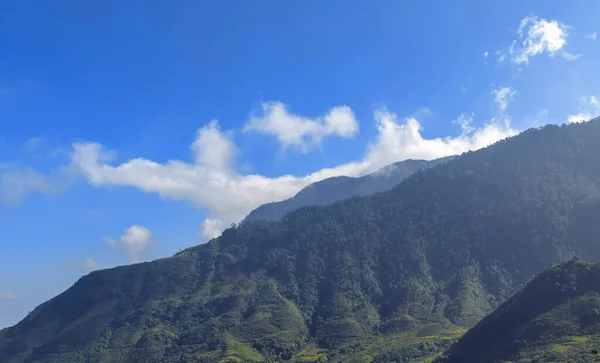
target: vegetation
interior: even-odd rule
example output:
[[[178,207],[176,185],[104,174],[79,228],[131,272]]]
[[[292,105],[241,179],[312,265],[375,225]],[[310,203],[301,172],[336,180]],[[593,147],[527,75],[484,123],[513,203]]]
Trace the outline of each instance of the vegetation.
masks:
[[[445,363],[459,362],[463,363],[476,362],[585,362],[600,361],[600,265],[583,262],[579,260],[573,260],[543,272],[534,279],[523,289],[465,334],[463,338],[449,350],[447,357],[438,360]]]
[[[368,175],[358,178],[343,176],[330,178],[311,184],[300,191],[294,197],[278,202],[267,203],[255,209],[243,221],[269,220],[271,221],[280,220],[289,213],[302,207],[311,206],[324,206],[356,196],[365,196],[388,190],[403,180],[416,172],[430,168],[440,163],[452,160],[452,156],[431,161],[423,160],[406,160],[389,165]]]
[[[39,306],[16,326],[0,332],[0,362],[284,362],[429,362],[435,359],[464,332],[505,301],[533,276],[551,265],[579,255],[599,260],[597,213],[600,207],[600,119],[587,123],[536,129],[478,151],[464,154],[451,161],[417,173],[389,191],[365,197],[356,197],[324,207],[303,207],[279,221],[252,221],[226,230],[221,237],[168,258],[150,262],[90,273],[62,294]],[[582,336],[577,327],[560,334],[561,339],[552,340],[556,354],[576,354],[595,341],[594,330],[584,330]]]

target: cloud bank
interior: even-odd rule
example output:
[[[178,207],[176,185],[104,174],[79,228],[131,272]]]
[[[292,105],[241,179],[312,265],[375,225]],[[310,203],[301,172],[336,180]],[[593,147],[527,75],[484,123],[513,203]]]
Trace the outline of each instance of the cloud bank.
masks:
[[[394,162],[411,158],[420,159],[432,159],[478,149],[517,133],[510,126],[510,120],[506,118],[494,119],[479,128],[471,127],[471,119],[467,117],[457,121],[461,126],[461,133],[456,137],[424,138],[421,133],[422,127],[416,118],[399,119],[396,115],[384,109],[373,112],[377,135],[368,145],[361,159],[299,176],[287,175],[271,178],[256,174],[245,174],[234,168],[234,160],[238,150],[229,132],[222,131],[217,121],[212,121],[199,129],[191,146],[193,161],[172,160],[162,164],[142,157],[115,164],[116,152],[106,149],[102,144],[91,142],[73,144],[72,162],[85,176],[93,186],[129,186],[167,198],[191,202],[208,212],[208,217],[201,226],[201,237],[206,239],[218,236],[225,227],[242,219],[253,209],[264,203],[281,200],[292,196],[306,185],[333,176],[361,176]],[[310,145],[325,134],[351,135],[357,127],[351,126],[355,121],[350,109],[344,106],[330,110],[318,121],[295,115],[290,115],[280,103],[269,103],[261,119],[251,118],[247,123],[268,133],[272,130],[279,130],[278,138],[282,146],[301,145],[307,134]],[[128,237],[131,233],[127,233],[117,241],[113,241],[115,245],[130,246]],[[287,134],[288,128],[280,125],[303,125],[299,132]]]

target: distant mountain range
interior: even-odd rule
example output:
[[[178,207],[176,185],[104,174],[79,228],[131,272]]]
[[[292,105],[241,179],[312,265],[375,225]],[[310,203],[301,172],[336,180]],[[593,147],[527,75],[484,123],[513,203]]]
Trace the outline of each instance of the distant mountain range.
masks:
[[[364,196],[389,190],[406,178],[419,171],[424,170],[444,162],[451,160],[452,156],[429,161],[425,160],[406,160],[389,165],[373,173],[357,178],[344,176],[328,178],[318,182],[311,184],[304,188],[293,197],[282,201],[264,204],[252,211],[243,221],[250,221],[263,220],[272,221],[279,220],[289,213],[302,207],[311,206],[326,206],[342,200],[357,196]]]
[[[542,271],[577,256],[600,261],[600,118],[591,122],[534,129],[474,152],[469,152],[412,175],[388,191],[347,199],[330,205],[299,208],[277,221],[249,221],[224,231],[221,237],[164,259],[89,273],[60,295],[40,305],[16,326],[0,331],[0,362],[61,362],[430,362],[437,359],[453,362],[523,361],[528,362],[575,361],[591,355],[597,341],[597,268],[577,261]]]

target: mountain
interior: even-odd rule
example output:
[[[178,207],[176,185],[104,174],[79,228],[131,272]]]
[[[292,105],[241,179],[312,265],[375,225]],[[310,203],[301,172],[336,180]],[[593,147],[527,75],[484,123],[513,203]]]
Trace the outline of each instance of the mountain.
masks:
[[[250,212],[244,221],[268,220],[270,221],[279,220],[289,213],[302,207],[311,206],[324,206],[356,196],[364,196],[388,190],[409,176],[421,170],[427,169],[440,163],[451,160],[453,156],[429,161],[425,160],[406,160],[389,165],[373,173],[357,178],[344,176],[328,178],[309,185],[297,193],[294,197],[278,202],[267,203]]]
[[[522,362],[587,362],[600,361],[600,265],[584,262],[580,260],[573,260],[543,272],[530,282],[519,292],[471,329],[450,349],[447,357],[438,361],[440,363],[478,363],[515,361]]]
[[[593,260],[600,260],[600,222],[600,118],[587,123],[537,128],[414,174],[388,192],[348,199],[325,207],[304,207],[285,216],[281,221],[253,221],[225,230],[220,238],[156,261],[89,273],[63,293],[36,308],[16,326],[0,331],[0,362],[325,362],[429,362],[507,299],[535,275],[555,263],[565,261],[577,255]]]

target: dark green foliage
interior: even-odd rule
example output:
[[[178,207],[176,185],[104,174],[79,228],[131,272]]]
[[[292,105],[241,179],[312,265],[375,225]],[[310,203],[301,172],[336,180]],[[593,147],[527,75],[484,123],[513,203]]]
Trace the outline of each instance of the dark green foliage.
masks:
[[[529,361],[548,362],[556,361],[587,362],[600,358],[600,353],[592,354],[596,350],[600,351],[600,265],[588,263],[578,260],[573,260],[541,273],[500,307],[470,330],[449,351],[446,358],[438,360],[445,363],[459,362],[464,363],[474,362],[478,363],[508,361],[531,362]]]
[[[250,213],[244,221],[268,220],[272,221],[279,220],[289,213],[300,208],[310,206],[324,206],[356,196],[365,196],[379,192],[387,191],[407,177],[421,170],[430,168],[440,163],[452,160],[452,156],[431,161],[421,160],[406,160],[389,165],[371,174],[357,178],[343,176],[330,178],[311,184],[300,191],[294,197],[278,202],[268,203],[257,208]]]
[[[61,295],[41,305],[15,327],[2,331],[0,338],[0,362],[94,361],[119,362],[316,361],[342,362],[427,361],[544,268],[577,255],[600,259],[596,230],[598,222],[586,212],[600,206],[600,119],[582,124],[543,127],[417,173],[388,192],[345,200],[326,207],[304,207],[275,222],[246,222],[225,231],[221,237],[206,244],[182,251],[172,258],[90,273]]]

